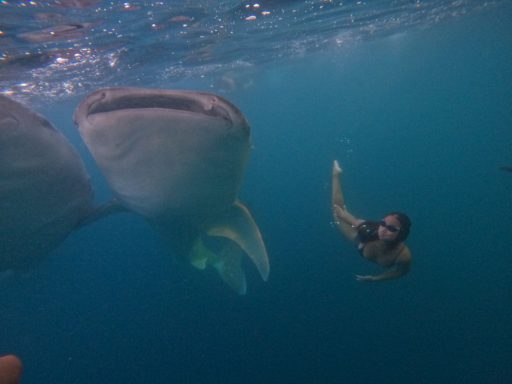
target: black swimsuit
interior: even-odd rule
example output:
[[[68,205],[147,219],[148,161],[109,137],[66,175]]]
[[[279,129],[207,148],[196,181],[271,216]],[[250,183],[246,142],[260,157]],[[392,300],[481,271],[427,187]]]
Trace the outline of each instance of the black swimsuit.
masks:
[[[378,240],[378,229],[380,224],[379,222],[365,221],[356,227],[357,231],[357,235],[356,239],[357,243],[357,248],[362,257],[363,255],[364,248],[366,244],[372,241]]]
[[[380,222],[365,221],[356,227],[357,231],[357,235],[356,239],[358,251],[363,258],[364,256],[364,249],[366,245],[370,242],[375,241],[379,239],[378,233],[378,229],[380,225]],[[395,259],[388,267],[396,264],[405,246],[403,244]]]

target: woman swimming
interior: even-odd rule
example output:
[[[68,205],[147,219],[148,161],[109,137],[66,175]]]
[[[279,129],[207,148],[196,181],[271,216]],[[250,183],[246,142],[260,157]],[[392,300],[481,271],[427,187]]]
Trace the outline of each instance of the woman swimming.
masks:
[[[404,243],[409,234],[411,222],[407,215],[400,212],[391,212],[380,221],[374,222],[354,217],[347,209],[345,204],[340,181],[340,175],[342,170],[337,161],[334,161],[332,172],[332,194],[333,216],[337,226],[344,236],[357,244],[357,249],[364,258],[383,267],[386,271],[378,275],[356,275],[357,281],[380,281],[398,278],[408,273],[412,259],[410,250]]]

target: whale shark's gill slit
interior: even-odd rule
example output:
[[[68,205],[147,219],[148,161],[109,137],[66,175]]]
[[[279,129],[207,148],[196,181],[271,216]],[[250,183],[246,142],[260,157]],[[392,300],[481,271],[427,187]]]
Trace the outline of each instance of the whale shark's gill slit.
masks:
[[[193,99],[179,96],[174,97],[155,95],[142,95],[139,97],[120,97],[109,100],[104,97],[91,105],[88,115],[91,115],[122,110],[139,109],[166,109],[178,111],[183,111],[201,114],[225,119],[229,119],[229,114],[222,108],[215,107],[205,108],[205,105]]]

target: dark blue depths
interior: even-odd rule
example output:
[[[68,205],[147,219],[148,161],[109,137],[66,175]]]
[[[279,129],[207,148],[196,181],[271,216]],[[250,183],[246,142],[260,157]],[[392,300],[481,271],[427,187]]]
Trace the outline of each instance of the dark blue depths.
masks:
[[[199,272],[171,258],[159,239],[141,219],[124,213],[74,233],[46,262],[20,278],[1,282],[0,353],[15,352],[25,360],[24,383],[369,383],[507,383],[511,381],[512,331],[511,282],[512,176],[498,167],[512,164],[512,12],[502,10],[474,15],[428,29],[385,38],[295,62],[267,68],[251,89],[225,95],[242,109],[252,124],[254,147],[241,194],[261,228],[271,259],[271,279],[264,284],[248,262],[248,296],[238,298],[211,272]],[[412,216],[413,228],[409,243],[415,260],[411,274],[400,280],[379,284],[355,282],[354,273],[374,273],[376,269],[358,257],[354,249],[342,240],[330,223],[330,166],[335,157],[342,163],[346,199],[351,210],[362,217],[377,218],[392,210],[403,210]],[[99,201],[109,199],[108,189],[78,139],[70,118],[76,99],[42,111],[78,145],[93,176]]]

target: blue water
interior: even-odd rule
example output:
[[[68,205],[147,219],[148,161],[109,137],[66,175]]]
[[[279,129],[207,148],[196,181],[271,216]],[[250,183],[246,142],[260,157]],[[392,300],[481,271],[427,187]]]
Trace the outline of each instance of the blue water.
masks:
[[[0,354],[17,353],[25,364],[23,383],[332,383],[512,383],[512,276],[511,249],[512,175],[498,168],[512,163],[512,7],[506,3],[433,25],[358,42],[343,49],[317,51],[300,58],[268,64],[248,77],[236,78],[240,86],[217,90],[239,106],[251,123],[253,148],[240,196],[253,213],[267,245],[272,269],[269,281],[264,283],[248,262],[248,294],[240,297],[230,291],[212,271],[200,272],[170,257],[159,238],[141,218],[128,214],[116,215],[74,233],[48,259],[29,273],[0,282]],[[377,268],[362,260],[331,225],[330,202],[330,167],[335,158],[344,166],[343,180],[348,207],[359,217],[378,218],[395,209],[407,212],[414,222],[408,243],[413,253],[413,268],[405,278],[385,283],[358,283],[353,275],[378,272]],[[56,103],[34,104],[77,145],[92,176],[98,202],[107,200],[111,194],[78,136],[70,115],[83,95],[75,94]],[[192,79],[179,86],[194,88],[206,84]]]

